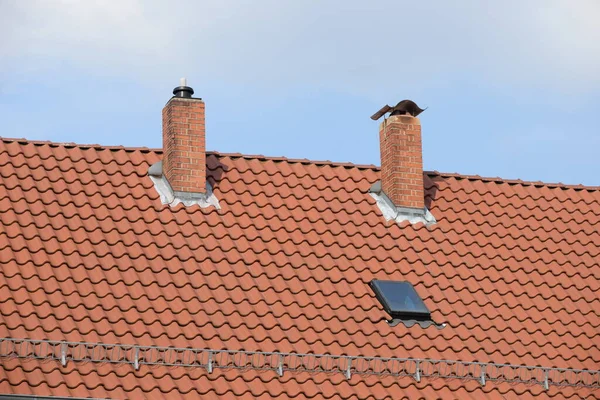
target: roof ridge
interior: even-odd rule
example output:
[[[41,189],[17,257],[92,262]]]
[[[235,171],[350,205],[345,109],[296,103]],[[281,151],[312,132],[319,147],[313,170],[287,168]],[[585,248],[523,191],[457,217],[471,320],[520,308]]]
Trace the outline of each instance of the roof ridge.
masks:
[[[63,147],[73,148],[75,147],[85,149],[92,148],[102,150],[123,150],[129,152],[135,151],[152,152],[162,152],[162,149],[150,148],[144,146],[138,147],[131,147],[120,145],[112,145],[114,146],[97,144],[84,144],[72,142],[61,142],[38,140],[32,140],[24,138],[9,138],[0,136],[0,141],[8,143],[16,142],[22,144],[30,144],[39,146],[42,145],[47,145],[52,147],[65,146]]]
[[[456,173],[448,173],[435,171],[423,171],[430,177],[435,177],[463,179],[486,182],[513,184],[519,184],[525,186],[530,186],[569,189],[574,189],[592,191],[596,191],[600,190],[600,186],[585,185],[579,184],[565,184],[561,182],[554,183],[550,182],[534,181],[496,177],[485,177],[478,175],[471,175]],[[336,162],[328,160],[315,160],[290,158],[283,156],[266,156],[260,154],[256,155],[237,153],[230,153],[214,151],[207,151],[207,153],[219,157],[224,157],[250,159],[255,159],[265,161],[275,161],[305,164],[311,164],[319,166],[327,165],[337,167],[342,167],[363,169],[380,170],[380,167],[372,164],[357,164],[350,162]],[[110,151],[122,150],[128,152],[138,151],[162,153],[162,148],[136,147],[131,147],[120,145],[83,144],[71,142],[57,142],[51,141],[31,140],[24,138],[9,138],[0,136],[0,141],[9,143],[14,142],[25,144],[56,146],[75,147],[85,149],[92,148],[98,150],[112,150]]]
[[[221,157],[253,159],[268,161],[280,161],[285,162],[306,164],[323,165],[327,165],[363,169],[369,169],[378,170],[381,168],[372,164],[357,164],[350,162],[339,162],[327,160],[316,160],[291,158],[283,156],[267,156],[260,154],[253,155],[238,153],[227,153],[215,151],[207,151],[207,153]]]
[[[446,173],[435,170],[433,171],[423,171],[430,176],[437,176],[445,178],[451,178],[473,180],[488,182],[512,184],[519,184],[525,186],[547,187],[552,188],[575,189],[593,191],[600,190],[600,186],[577,184],[567,184],[560,182],[555,183],[551,182],[535,181],[495,177],[485,177],[478,175],[471,175],[456,173]]]

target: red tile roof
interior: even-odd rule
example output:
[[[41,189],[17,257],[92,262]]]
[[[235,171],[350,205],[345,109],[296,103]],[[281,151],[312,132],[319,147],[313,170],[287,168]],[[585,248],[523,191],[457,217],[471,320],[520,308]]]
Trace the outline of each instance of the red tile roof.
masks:
[[[158,150],[64,144],[5,139],[0,142],[0,337],[146,346],[166,346],[233,350],[458,360],[597,370],[600,363],[600,188],[434,173],[426,173],[427,204],[438,222],[431,227],[386,222],[367,190],[379,179],[378,167],[214,153],[208,155],[209,179],[222,209],[162,205],[146,170],[162,156]],[[422,398],[587,398],[600,396],[600,389],[551,385],[547,391],[539,384],[488,382],[484,387],[476,380],[406,377],[334,373],[286,371],[281,378],[273,371],[198,368],[116,364],[35,360],[14,357],[0,359],[0,393],[109,398],[279,398],[377,399]],[[367,283],[374,278],[411,281],[442,328],[398,325],[392,328]]]

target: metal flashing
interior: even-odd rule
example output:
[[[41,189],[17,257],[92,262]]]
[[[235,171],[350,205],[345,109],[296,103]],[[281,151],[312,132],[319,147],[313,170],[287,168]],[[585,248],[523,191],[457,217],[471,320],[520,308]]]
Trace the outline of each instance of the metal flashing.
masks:
[[[193,193],[174,191],[162,172],[162,160],[148,167],[148,175],[153,182],[156,190],[160,196],[161,203],[174,207],[181,203],[187,207],[197,205],[203,208],[207,208],[213,206],[217,209],[220,209],[219,201],[214,194],[211,185],[207,180],[206,185],[206,193]]]
[[[432,326],[438,329],[444,329],[447,325],[446,323],[438,324],[431,320],[427,320],[405,319],[395,318],[387,321],[390,327],[394,327],[402,323],[405,327],[410,328],[414,326],[414,325],[418,325],[422,328],[427,328]]]
[[[151,176],[157,177],[161,177],[163,175],[162,171],[162,167],[163,165],[162,161],[160,161],[156,163],[151,165],[148,170],[148,174]]]
[[[373,184],[369,191],[369,193],[375,200],[386,221],[394,220],[399,223],[407,221],[413,224],[422,223],[429,226],[437,223],[436,219],[426,207],[421,209],[402,207],[396,207],[393,203],[382,190],[380,181]]]

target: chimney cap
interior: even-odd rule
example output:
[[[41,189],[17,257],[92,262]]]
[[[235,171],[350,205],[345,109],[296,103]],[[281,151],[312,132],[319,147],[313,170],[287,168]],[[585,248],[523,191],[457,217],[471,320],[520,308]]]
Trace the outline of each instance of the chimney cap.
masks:
[[[186,78],[181,78],[180,81],[180,86],[174,88],[173,90],[173,94],[175,97],[186,98],[191,98],[194,93],[194,91],[191,87],[187,86],[187,82]]]
[[[404,115],[409,114],[416,117],[425,110],[420,108],[414,101],[408,100],[402,100],[393,107],[386,105],[379,110],[378,112],[371,116],[371,120],[377,120],[390,111],[392,113],[389,115]]]

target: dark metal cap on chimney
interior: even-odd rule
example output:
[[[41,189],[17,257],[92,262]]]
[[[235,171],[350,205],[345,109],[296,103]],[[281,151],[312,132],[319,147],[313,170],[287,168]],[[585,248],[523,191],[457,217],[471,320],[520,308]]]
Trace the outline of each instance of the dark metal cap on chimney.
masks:
[[[187,83],[186,78],[181,78],[180,81],[180,86],[177,87],[173,89],[173,94],[175,97],[186,98],[191,98],[194,93],[194,91],[191,87],[187,86]]]
[[[425,110],[420,108],[416,103],[410,100],[401,100],[395,107],[391,107],[387,104],[371,117],[371,119],[376,120],[380,118],[387,113],[390,112],[390,116],[395,115],[404,115],[408,114],[414,117],[416,117]]]

